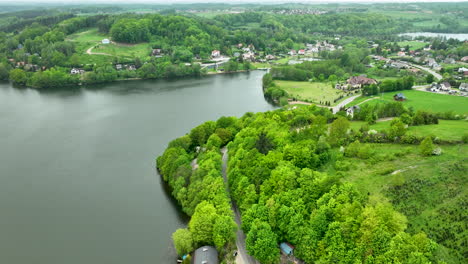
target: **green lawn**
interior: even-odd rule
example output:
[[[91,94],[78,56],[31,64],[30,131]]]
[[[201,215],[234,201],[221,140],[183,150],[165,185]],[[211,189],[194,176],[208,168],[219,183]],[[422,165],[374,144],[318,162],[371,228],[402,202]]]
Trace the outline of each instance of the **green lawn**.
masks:
[[[334,105],[333,100],[337,98],[342,94],[345,94],[341,90],[333,89],[331,83],[311,82],[287,81],[278,80],[274,82],[281,88],[288,92],[290,96],[300,100],[310,101],[311,102],[318,103],[326,101],[330,101],[331,104]]]
[[[439,124],[428,125],[414,126],[409,126],[407,133],[420,137],[431,135],[435,136],[443,140],[460,141],[464,134],[468,133],[468,121],[462,120],[439,120]],[[391,121],[384,121],[368,126],[376,131],[389,130]],[[358,130],[366,122],[362,121],[352,121],[351,126],[354,130]]]
[[[123,60],[131,60],[136,57],[140,57],[143,61],[149,59],[149,56],[151,49],[150,43],[143,43],[132,45],[116,43],[106,44],[101,44],[102,39],[110,37],[106,35],[99,33],[97,27],[84,31],[69,35],[65,40],[74,42],[76,45],[77,54],[79,55],[79,60],[81,64],[90,64],[109,63],[113,61],[115,56]],[[112,56],[100,55],[92,55],[86,54],[86,51],[92,47],[92,52],[109,54]]]
[[[415,50],[420,49],[425,47],[427,43],[418,41],[404,41],[402,42],[398,42],[398,44],[400,47],[404,47],[409,46],[410,48],[410,50]]]
[[[100,44],[91,51],[95,52],[104,53],[123,58],[133,58],[138,57],[143,60],[149,59],[151,50],[151,45],[148,43],[141,43],[133,45],[121,44],[115,42],[108,44]]]
[[[458,114],[468,114],[468,98],[466,97],[439,94],[421,91],[413,90],[407,90],[403,91],[384,93],[383,100],[380,94],[378,99],[371,100],[363,104],[375,104],[379,102],[393,102],[393,95],[400,92],[404,94],[408,99],[402,103],[408,107],[412,107],[416,110],[424,110],[434,112],[442,112],[453,111]],[[354,101],[348,105],[354,105],[357,103]],[[364,98],[359,100],[365,100]]]

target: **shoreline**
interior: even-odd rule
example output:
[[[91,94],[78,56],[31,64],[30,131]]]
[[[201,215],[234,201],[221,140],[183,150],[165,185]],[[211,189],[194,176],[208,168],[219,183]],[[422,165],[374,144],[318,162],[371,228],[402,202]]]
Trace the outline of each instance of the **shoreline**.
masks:
[[[95,83],[84,84],[80,82],[79,84],[67,85],[61,87],[65,87],[82,86],[107,84],[115,82],[128,81],[149,80],[172,80],[181,79],[179,78],[168,79],[162,78],[148,78],[135,77],[131,78],[117,79],[110,81]],[[260,70],[261,71],[265,71],[265,69],[261,68],[263,69],[243,70],[228,72],[208,72],[199,76],[183,76],[180,78],[196,77],[200,77],[201,78],[212,75],[230,74],[233,73],[241,73]],[[16,86],[20,86],[24,88],[34,89],[38,90],[43,89],[51,89],[60,88],[58,87],[44,87],[40,88],[32,86],[23,85],[19,85],[14,83],[10,80],[7,80],[7,82],[12,82],[12,84]]]

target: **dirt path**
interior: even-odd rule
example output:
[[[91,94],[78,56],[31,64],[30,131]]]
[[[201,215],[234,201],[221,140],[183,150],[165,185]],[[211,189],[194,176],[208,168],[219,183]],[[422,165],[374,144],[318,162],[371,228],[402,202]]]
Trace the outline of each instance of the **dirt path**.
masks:
[[[407,170],[416,168],[418,166],[409,166],[409,167],[397,170],[391,173],[390,175],[394,175],[405,171]]]
[[[236,258],[236,264],[256,264],[258,263],[254,258],[247,254],[247,251],[245,247],[245,240],[246,236],[241,228],[241,220],[239,211],[237,206],[235,202],[231,198],[231,209],[233,210],[235,217],[235,221],[238,227],[236,234],[236,244],[238,251]],[[222,155],[223,153],[222,160],[222,173],[228,192],[230,192],[228,183],[227,182],[227,167],[228,155],[227,148],[225,147],[221,149]]]
[[[96,46],[94,46],[90,47],[90,48],[86,50],[86,54],[93,55],[102,55],[109,56],[113,56],[113,55],[105,53],[92,52],[92,49]]]

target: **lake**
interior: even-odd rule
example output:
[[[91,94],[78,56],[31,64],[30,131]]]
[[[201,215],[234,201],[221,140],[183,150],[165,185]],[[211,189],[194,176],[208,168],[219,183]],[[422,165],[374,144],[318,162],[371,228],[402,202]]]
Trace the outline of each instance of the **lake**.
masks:
[[[421,36],[426,37],[444,37],[448,39],[452,38],[455,39],[462,41],[468,40],[468,34],[462,33],[442,33],[422,32],[416,32],[414,33],[403,33],[398,35],[401,36],[409,36],[414,38],[417,37]]]
[[[23,88],[14,88],[8,83],[0,83],[0,211],[0,263],[17,264],[43,263],[54,264],[110,263],[115,264],[137,263],[141,264],[174,263],[176,257],[171,240],[171,235],[177,228],[185,226],[188,220],[181,212],[167,190],[155,168],[155,157],[162,153],[170,140],[183,135],[193,127],[207,120],[214,120],[222,116],[240,116],[249,111],[255,112],[275,109],[263,97],[261,85],[262,70],[248,73],[228,74],[173,81],[138,81],[118,82],[92,87],[81,87],[41,91]]]

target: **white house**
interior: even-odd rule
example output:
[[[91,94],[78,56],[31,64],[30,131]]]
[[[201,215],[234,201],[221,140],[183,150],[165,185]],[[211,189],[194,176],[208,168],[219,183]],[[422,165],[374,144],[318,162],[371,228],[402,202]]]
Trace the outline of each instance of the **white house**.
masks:
[[[295,50],[291,50],[287,53],[292,56],[296,55],[296,51]]]
[[[213,50],[211,54],[211,55],[213,58],[218,57],[221,55],[219,50]]]
[[[458,72],[461,73],[468,71],[468,68],[462,67],[458,69]]]
[[[102,41],[102,44],[110,44],[110,40],[106,38],[107,39],[103,39]]]
[[[306,50],[302,49],[298,51],[298,54],[301,55],[305,55],[305,51]]]
[[[70,74],[80,74],[80,70],[76,68],[72,68],[70,72]]]

